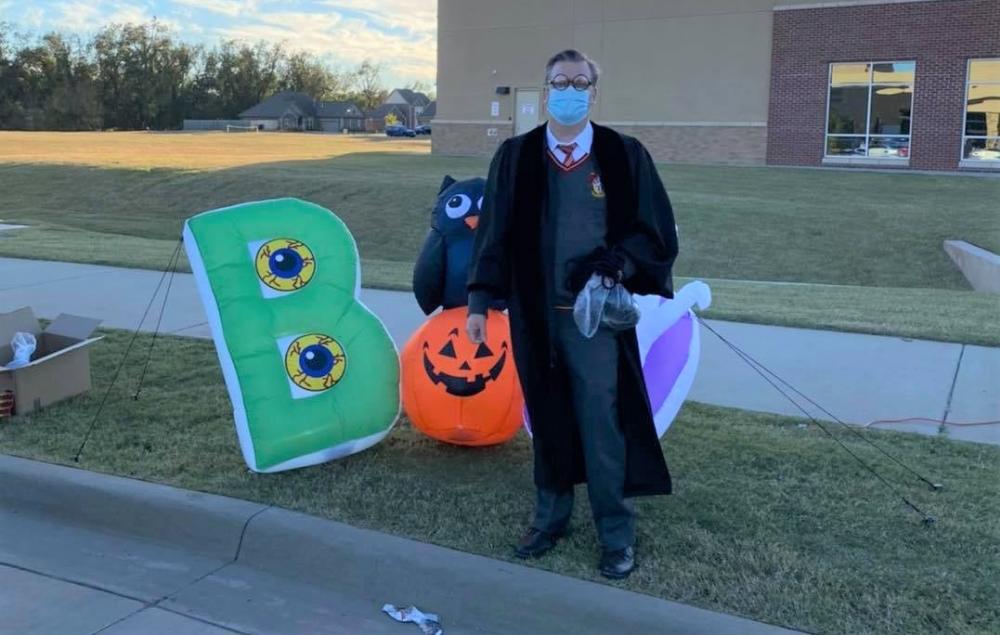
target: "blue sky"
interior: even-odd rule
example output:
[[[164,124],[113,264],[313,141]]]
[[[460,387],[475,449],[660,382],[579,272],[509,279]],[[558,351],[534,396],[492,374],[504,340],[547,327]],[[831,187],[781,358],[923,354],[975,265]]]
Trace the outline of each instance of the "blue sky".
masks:
[[[184,40],[196,43],[213,43],[223,38],[253,41],[284,42],[290,49],[303,49],[320,55],[334,67],[348,68],[368,57],[383,64],[385,82],[389,88],[416,80],[434,84],[436,64],[436,22],[437,0],[38,0],[0,0],[0,21],[14,22],[19,29],[38,33],[55,30],[86,35],[111,22],[141,22],[156,18],[167,25]]]

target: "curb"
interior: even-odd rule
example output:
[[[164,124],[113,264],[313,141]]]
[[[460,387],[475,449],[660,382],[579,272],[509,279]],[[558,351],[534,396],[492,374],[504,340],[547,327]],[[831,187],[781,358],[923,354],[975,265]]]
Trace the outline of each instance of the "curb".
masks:
[[[426,607],[446,617],[449,624],[486,625],[486,633],[541,633],[575,635],[582,633],[682,633],[688,635],[773,635],[792,631],[575,578],[362,529],[293,512],[271,508],[253,519],[244,538],[239,563],[267,571],[281,570],[285,576],[312,584],[321,584],[332,575],[357,581],[355,591],[376,606],[394,598],[405,598],[406,603]]]
[[[254,515],[266,509],[266,505],[183,490],[167,486],[8,456],[0,454],[0,509],[105,533],[124,535],[145,541],[170,546],[210,558],[229,560],[235,558],[246,523]]]
[[[524,566],[457,551],[260,504],[0,455],[0,508],[58,523],[170,546],[229,561],[284,581],[321,590],[371,606],[373,618],[384,602],[401,601],[441,614],[456,631],[484,633],[538,633],[576,635],[587,633],[648,633],[698,635],[792,635],[793,631]]]

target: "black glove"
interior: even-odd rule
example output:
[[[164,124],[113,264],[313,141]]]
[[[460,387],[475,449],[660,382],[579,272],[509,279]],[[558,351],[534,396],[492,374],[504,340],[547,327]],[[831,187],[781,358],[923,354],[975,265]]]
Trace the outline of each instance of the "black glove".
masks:
[[[592,252],[590,256],[590,260],[593,272],[617,282],[621,281],[625,264],[625,258],[616,252],[603,247],[599,247]]]
[[[569,291],[575,295],[580,292],[594,273],[611,279],[618,282],[622,279],[625,262],[624,257],[619,254],[604,247],[599,247],[586,256],[572,260],[567,264],[568,270],[566,277],[566,285]]]

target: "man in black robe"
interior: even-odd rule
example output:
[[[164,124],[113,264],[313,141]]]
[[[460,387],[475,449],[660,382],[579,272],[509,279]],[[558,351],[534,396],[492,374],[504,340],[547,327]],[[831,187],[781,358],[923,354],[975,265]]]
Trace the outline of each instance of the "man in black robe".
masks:
[[[550,550],[567,530],[572,510],[574,485],[586,481],[594,519],[603,550],[599,571],[608,578],[627,577],[635,567],[635,532],[632,496],[670,494],[671,481],[655,429],[643,375],[635,330],[614,331],[602,326],[591,340],[581,335],[571,314],[575,297],[593,273],[621,282],[630,292],[672,297],[672,265],[678,250],[672,207],[650,156],[637,140],[589,122],[599,71],[595,63],[578,51],[566,50],[553,57],[546,66],[545,102],[550,123],[502,143],[491,165],[470,268],[468,334],[475,343],[485,340],[487,305],[494,299],[508,300],[513,351],[533,430],[537,500],[534,521],[517,546],[516,555],[535,558]]]

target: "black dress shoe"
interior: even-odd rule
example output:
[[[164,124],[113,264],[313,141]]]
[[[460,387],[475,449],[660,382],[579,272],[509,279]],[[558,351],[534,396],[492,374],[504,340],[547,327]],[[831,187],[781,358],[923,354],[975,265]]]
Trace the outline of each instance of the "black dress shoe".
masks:
[[[623,549],[613,551],[607,550],[604,551],[600,562],[600,571],[601,575],[607,578],[617,580],[625,579],[633,572],[636,567],[636,551],[635,546],[630,546]]]
[[[555,533],[551,533],[534,528],[530,528],[524,536],[522,536],[515,548],[515,555],[523,559],[540,557],[555,547],[558,541],[566,532]]]

